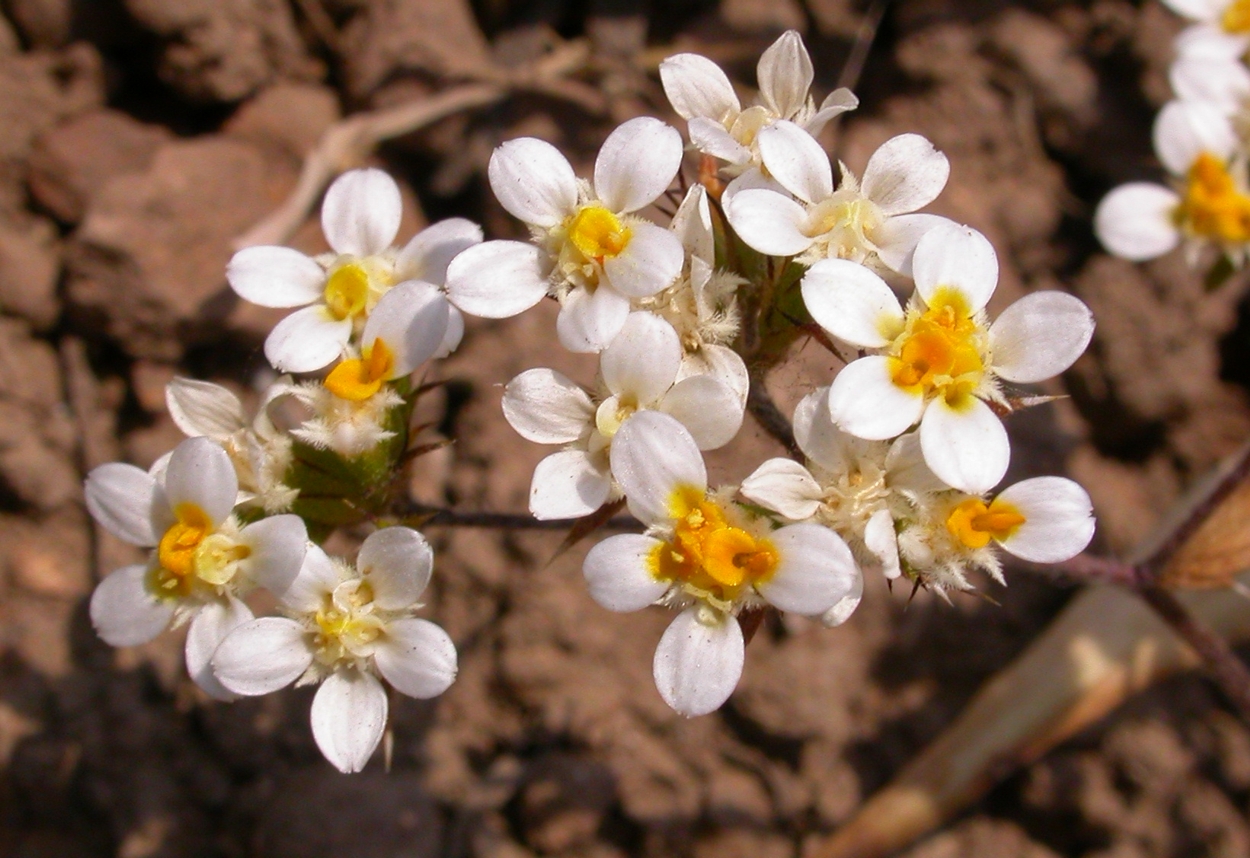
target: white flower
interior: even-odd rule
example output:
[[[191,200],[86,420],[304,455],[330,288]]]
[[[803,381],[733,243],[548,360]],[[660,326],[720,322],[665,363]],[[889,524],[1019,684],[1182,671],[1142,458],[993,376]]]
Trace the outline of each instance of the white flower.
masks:
[[[679,132],[655,118],[642,117],[625,122],[609,135],[596,160],[593,187],[577,179],[569,163],[553,145],[530,137],[505,142],[492,156],[488,171],[492,189],[505,209],[531,227],[535,245],[511,241],[490,241],[460,254],[449,267],[447,286],[451,301],[468,314],[492,318],[507,318],[528,309],[552,290],[563,306],[556,326],[562,345],[575,352],[599,352],[611,342],[629,314],[631,299],[651,296],[668,286],[679,275],[684,258],[680,241],[671,232],[632,214],[653,202],[668,189],[680,165],[682,150]]]
[[[402,251],[391,247],[400,225],[402,205],[399,188],[387,174],[375,168],[345,172],[327,190],[321,212],[322,228],[333,253],[314,259],[290,248],[275,246],[250,247],[236,253],[227,267],[227,279],[236,293],[253,303],[271,308],[304,307],[278,323],[265,342],[265,353],[270,362],[281,371],[309,372],[321,369],[343,355],[352,336],[359,333],[378,300],[397,283],[416,279],[440,286],[451,258],[464,249],[481,241],[480,227],[460,218],[436,224],[414,237]],[[454,348],[459,339],[450,337],[445,350]]]
[[[199,437],[182,441],[169,458],[162,482],[135,466],[119,463],[101,465],[88,475],[85,488],[87,508],[100,525],[123,541],[142,547],[157,546],[148,563],[124,567],[110,574],[95,588],[90,605],[90,618],[101,637],[112,646],[132,646],[150,641],[172,624],[192,619],[185,646],[188,671],[197,684],[214,697],[229,698],[207,667],[218,642],[230,629],[253,616],[237,596],[258,585],[281,595],[296,577],[307,546],[306,526],[297,515],[281,515],[265,518],[240,529],[232,514],[238,491],[237,479],[228,454],[209,438]]]
[[[831,165],[827,154],[813,138],[795,124],[781,120],[760,132],[758,143],[767,172],[797,200],[771,189],[750,187],[738,190],[727,203],[726,214],[737,235],[753,249],[770,256],[795,257],[803,265],[829,258],[847,259],[859,263],[880,263],[894,271],[910,274],[912,254],[919,240],[929,229],[951,222],[937,215],[910,214],[936,199],[949,177],[949,161],[929,141],[917,134],[903,134],[886,141],[870,158],[861,183],[842,165],[842,181],[835,191]]]
[[[1088,345],[1094,327],[1091,313],[1079,299],[1061,292],[1040,291],[1020,299],[989,326],[984,309],[997,284],[998,264],[992,246],[978,231],[950,224],[932,229],[917,246],[913,268],[916,290],[906,311],[885,282],[866,268],[844,260],[826,260],[809,268],[800,285],[805,303],[815,322],[841,341],[879,353],[852,361],[835,378],[829,394],[830,413],[837,426],[858,437],[877,441],[897,437],[919,421],[919,438],[927,466],[948,485],[974,494],[990,490],[1006,472],[1010,453],[1007,436],[1000,420],[985,400],[1002,401],[997,382],[1032,383],[1054,376],[1069,367]]]
[[[268,405],[279,397],[288,394],[291,388],[289,377],[285,377],[267,388],[255,416],[250,423],[246,420],[241,402],[231,391],[214,383],[177,377],[166,386],[166,405],[171,418],[181,431],[190,437],[204,436],[221,445],[230,457],[239,480],[238,504],[254,504],[271,515],[289,510],[298,496],[298,490],[283,483],[292,461],[291,437],[276,428],[268,415]]]
[[[211,662],[220,682],[236,694],[252,696],[273,692],[293,682],[322,682],[312,703],[311,720],[314,737],[324,756],[342,772],[358,772],[365,766],[384,733],[388,709],[387,694],[377,675],[402,694],[421,699],[437,696],[448,688],[457,674],[457,654],[448,634],[432,622],[412,617],[432,574],[432,551],[422,535],[406,527],[389,527],[376,532],[364,540],[354,567],[332,560],[318,546],[311,546],[297,578],[279,601],[285,616],[260,618],[239,625],[223,640]]]
[[[1216,106],[1228,116],[1234,119],[1246,109],[1250,100],[1250,71],[1239,58],[1201,55],[1182,55],[1175,60],[1169,68],[1169,81],[1178,100],[1188,102],[1205,102]]]
[[[1100,203],[1094,218],[1095,231],[1103,245],[1113,254],[1136,262],[1161,256],[1187,240],[1192,260],[1203,246],[1215,245],[1237,265],[1244,261],[1250,239],[1250,188],[1247,184],[1245,157],[1237,154],[1237,136],[1221,107],[1210,103],[1172,101],[1162,109],[1155,125],[1155,148],[1168,170],[1177,177],[1179,190],[1144,182],[1127,183],[1111,191]]]
[[[705,57],[690,53],[675,54],[660,64],[661,81],[674,110],[688,121],[689,134],[696,149],[727,162],[734,173],[762,165],[756,138],[760,131],[779,120],[790,120],[814,138],[831,118],[858,107],[858,100],[846,87],[831,92],[817,110],[809,93],[814,74],[810,58],[799,34],[791,29],[777,39],[761,56],[756,70],[760,89],[760,102],[744,111],[731,83],[721,68]]]
[[[901,575],[895,537],[895,522],[914,517],[915,508],[924,505],[932,494],[950,490],[925,466],[918,439],[914,433],[904,434],[891,443],[859,439],[835,427],[829,415],[828,386],[804,397],[796,408],[793,421],[795,438],[807,458],[807,466],[786,458],[773,458],[761,464],[741,485],[742,496],[793,521],[813,521],[829,527],[846,539],[860,561],[880,564],[887,579]]]
[[[906,575],[924,585],[942,590],[970,590],[967,575],[972,568],[981,568],[1002,584],[1001,562],[991,546],[995,544],[1014,556],[1034,563],[1055,563],[1067,560],[1083,551],[1093,537],[1095,527],[1090,500],[1085,491],[1073,481],[1057,477],[1041,477],[1022,481],[1003,490],[988,504],[981,496],[949,491],[924,509],[924,514],[901,526],[897,544]]]
[[[793,524],[773,531],[762,519],[754,519],[722,493],[709,493],[704,462],[693,437],[674,419],[660,412],[638,413],[620,429],[611,450],[612,466],[633,513],[649,527],[645,535],[615,535],[593,547],[582,566],[593,598],[611,611],[637,611],[660,600],[681,612],[661,637],[654,659],[654,675],[661,697],[678,712],[691,717],[717,709],[735,689],[744,664],[744,638],[736,616],[745,608],[768,606],[809,616],[822,616],[851,593],[860,574],[848,546],[830,529],[814,524]]]
[[[1250,4],[1243,0],[1164,0],[1165,4],[1178,14],[1197,23],[1180,34],[1175,41],[1175,48],[1179,56],[1211,56],[1232,59],[1238,58],[1245,54],[1250,46]]]
[[[585,390],[554,370],[542,368],[526,371],[507,384],[503,399],[504,416],[519,434],[536,443],[565,445],[564,449],[541,460],[535,471],[530,492],[530,511],[539,519],[573,518],[591,514],[612,497],[615,490],[608,452],[614,436],[632,415],[645,410],[664,411],[677,419],[693,434],[699,449],[714,449],[728,443],[737,433],[744,415],[744,399],[715,375],[696,375],[677,380],[682,364],[682,348],[673,327],[652,313],[631,313],[618,336],[601,355],[602,395],[593,399]]]

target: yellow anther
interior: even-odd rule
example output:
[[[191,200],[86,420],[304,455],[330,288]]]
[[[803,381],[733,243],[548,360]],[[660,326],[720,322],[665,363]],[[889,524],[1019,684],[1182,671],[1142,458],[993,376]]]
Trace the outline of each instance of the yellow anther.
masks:
[[[1221,18],[1221,25],[1226,32],[1237,35],[1250,33],[1250,0],[1235,0],[1226,8]]]
[[[355,263],[348,263],[335,270],[327,279],[324,296],[327,307],[336,320],[341,320],[358,315],[365,309],[369,293],[369,275],[363,267]]]
[[[161,539],[158,548],[158,561],[161,567],[179,578],[185,578],[195,571],[196,552],[202,541],[212,530],[212,523],[202,509],[193,503],[185,502],[177,505],[174,511],[176,522],[170,526]]]
[[[960,293],[940,288],[926,312],[911,321],[891,362],[891,376],[894,384],[911,392],[927,394],[938,392],[951,401],[970,393],[980,381],[984,370],[979,344],[980,327],[972,318],[966,303]]]
[[[1181,226],[1193,234],[1227,243],[1244,243],[1250,240],[1250,196],[1239,190],[1223,161],[1212,154],[1204,152],[1198,156],[1188,173],[1184,196],[1177,210],[1177,218]],[[1246,2],[1246,14],[1250,16],[1250,2]],[[1247,30],[1250,31],[1249,16]]]
[[[979,498],[968,498],[956,506],[947,517],[946,524],[948,531],[966,547],[976,549],[985,547],[991,539],[1003,540],[1009,538],[1027,519],[1011,504],[997,499],[988,506]]]
[[[607,258],[615,257],[625,249],[631,239],[631,230],[617,216],[601,205],[591,205],[583,208],[574,215],[568,227],[569,240],[586,257],[601,263]]]
[[[394,354],[383,340],[377,338],[371,346],[367,347],[362,358],[355,358],[342,361],[329,373],[324,382],[325,387],[337,397],[350,401],[361,402],[376,394],[384,383],[390,379],[394,368]]]

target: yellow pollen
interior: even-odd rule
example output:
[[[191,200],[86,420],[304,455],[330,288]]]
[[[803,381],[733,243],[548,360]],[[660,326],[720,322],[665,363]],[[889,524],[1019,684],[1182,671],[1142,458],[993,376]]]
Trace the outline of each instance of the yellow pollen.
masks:
[[[583,208],[574,215],[568,227],[568,237],[575,247],[586,257],[601,264],[605,259],[617,256],[626,248],[631,238],[631,231],[617,216],[601,205],[591,205]]]
[[[985,370],[978,343],[980,331],[960,293],[944,288],[935,293],[932,305],[921,315],[910,321],[895,354],[891,360],[891,378],[896,385],[910,392],[923,394],[940,393],[952,404],[970,394],[978,385]]]
[[[384,383],[390,379],[394,368],[394,354],[382,339],[377,339],[366,349],[362,358],[353,358],[342,361],[329,373],[324,382],[325,387],[338,398],[360,403],[376,394]]]
[[[1009,538],[1027,520],[1012,504],[996,499],[988,506],[981,500],[975,497],[966,499],[956,506],[947,517],[946,524],[948,531],[966,547],[976,549],[985,547],[991,539],[1003,540]]]
[[[731,524],[723,508],[715,502],[707,499],[702,491],[688,487],[676,490],[668,505],[677,522],[671,540],[656,546],[649,559],[652,574],[658,579],[679,582],[723,602],[732,602],[746,587],[767,581],[775,572],[779,562],[778,552],[772,543]]]
[[[1176,217],[1182,227],[1196,235],[1228,243],[1242,243],[1250,241],[1250,197],[1238,190],[1236,183],[1221,160],[1210,153],[1202,152],[1189,170],[1183,198],[1176,212]],[[1248,2],[1246,15],[1250,16],[1250,2]]]
[[[1234,0],[1225,10],[1221,18],[1221,24],[1224,30],[1231,34],[1241,34],[1250,33],[1250,0]]]
[[[355,263],[348,263],[334,271],[327,279],[324,296],[327,307],[336,320],[341,320],[358,315],[365,309],[369,291],[369,276],[363,267]]]
[[[178,505],[174,510],[176,522],[170,526],[161,539],[158,548],[158,560],[161,567],[179,578],[185,578],[195,571],[196,550],[204,539],[212,530],[212,524],[201,508],[194,504],[185,502]]]

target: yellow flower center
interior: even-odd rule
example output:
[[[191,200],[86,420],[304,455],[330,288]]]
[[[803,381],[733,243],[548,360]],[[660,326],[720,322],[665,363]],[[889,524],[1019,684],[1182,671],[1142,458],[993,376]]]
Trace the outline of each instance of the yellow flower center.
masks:
[[[176,522],[170,526],[160,540],[157,553],[158,567],[154,570],[149,583],[155,592],[161,595],[182,597],[189,594],[196,578],[215,586],[225,585],[234,575],[238,562],[250,556],[250,550],[247,546],[239,544],[226,535],[213,532],[213,525],[204,511],[193,503],[183,502],[174,509]]]
[[[1250,0],[1234,0],[1225,10],[1221,18],[1221,25],[1226,32],[1233,34],[1243,34],[1250,33]]]
[[[357,579],[341,583],[314,617],[318,630],[314,640],[316,656],[323,664],[330,665],[347,658],[367,656],[371,651],[371,646],[384,632],[384,622],[373,613],[373,591],[368,582]]]
[[[682,583],[697,595],[704,595],[723,603],[730,603],[747,587],[767,581],[776,571],[779,561],[777,550],[772,543],[730,523],[725,511],[719,504],[706,498],[705,493],[692,487],[683,487],[674,492],[669,505],[676,524],[672,538],[656,547],[649,558],[651,572],[657,579]]]
[[[1221,160],[1212,154],[1205,152],[1198,156],[1188,173],[1184,195],[1176,214],[1177,220],[1193,234],[1228,243],[1242,243],[1250,241],[1250,197],[1238,190],[1236,183]],[[1250,9],[1250,1],[1246,5]]]
[[[910,321],[896,348],[890,364],[892,380],[898,387],[927,396],[935,392],[945,397],[949,404],[956,405],[974,391],[982,379],[984,368],[980,346],[982,330],[973,318],[963,297],[958,292],[942,287],[935,295],[932,303],[924,313]]]
[[[631,238],[631,230],[617,216],[601,205],[591,205],[583,208],[574,215],[568,227],[568,238],[584,256],[601,264],[605,259],[617,256],[626,248]]]
[[[1014,534],[1027,520],[1012,504],[996,499],[988,506],[981,499],[973,497],[960,502],[949,514],[946,521],[947,530],[961,543],[968,548],[977,549],[985,547],[991,539],[1004,540]]]
[[[362,358],[355,358],[342,361],[329,373],[324,382],[325,387],[338,398],[360,403],[376,394],[384,383],[390,379],[394,369],[394,354],[382,339],[377,339],[366,349]]]
[[[349,263],[338,268],[328,277],[324,293],[326,306],[335,319],[341,321],[347,318],[356,316],[364,311],[369,293],[369,275],[363,267],[356,263]]]

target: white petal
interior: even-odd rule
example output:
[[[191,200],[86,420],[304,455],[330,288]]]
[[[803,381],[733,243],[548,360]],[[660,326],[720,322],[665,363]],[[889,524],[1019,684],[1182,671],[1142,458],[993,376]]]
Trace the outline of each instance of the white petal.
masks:
[[[322,228],[328,242],[335,253],[363,257],[379,254],[390,247],[398,231],[402,216],[402,201],[399,189],[394,180],[382,170],[370,168],[348,171],[334,181],[326,192],[321,211]]]
[[[241,401],[229,390],[217,384],[188,378],[175,377],[165,388],[166,407],[176,426],[187,436],[207,436],[211,438],[223,438],[247,426]]]
[[[1088,307],[1076,297],[1062,292],[1048,290],[1031,293],[1008,307],[994,322],[989,333],[994,373],[1005,380],[1018,383],[1034,383],[1057,375],[1072,365],[1088,346],[1094,330],[1094,319]]]
[[[488,175],[492,189],[504,209],[525,223],[549,228],[558,224],[575,209],[578,197],[576,176],[566,158],[551,144],[535,138],[519,138],[504,143],[495,150],[489,162]]]
[[[1180,15],[1196,21],[1215,22],[1230,4],[1228,0],[1163,0],[1164,5]]]
[[[351,317],[336,321],[323,304],[315,304],[290,314],[276,325],[267,338],[264,347],[266,357],[275,368],[282,372],[313,372],[328,366],[343,354],[352,331]]]
[[[845,623],[858,607],[862,600],[863,592],[863,577],[862,572],[856,576],[849,593],[819,618],[824,627],[835,627]]]
[[[247,525],[239,534],[239,542],[251,549],[247,561],[247,576],[255,583],[280,598],[289,590],[301,570],[309,544],[306,525],[298,515],[285,514],[268,517]]]
[[[807,249],[813,240],[801,230],[807,219],[806,210],[798,203],[779,193],[762,189],[745,189],[735,194],[727,207],[727,216],[734,230],[747,245],[763,254],[782,257],[795,255]]]
[[[834,337],[852,345],[865,348],[885,348],[902,332],[905,320],[902,307],[890,287],[877,275],[862,265],[844,259],[829,259],[815,262],[801,279],[801,290],[804,302],[813,319]]]
[[[366,322],[361,338],[362,345],[369,348],[380,338],[393,352],[394,364],[389,380],[404,377],[430,359],[442,344],[448,327],[449,304],[441,291],[432,284],[418,281],[410,281],[394,286],[380,299]]]
[[[865,526],[864,541],[866,547],[881,563],[883,573],[888,580],[897,579],[901,574],[901,570],[895,523],[889,510],[883,508],[872,514]],[[862,593],[862,581],[860,587]]]
[[[1239,61],[1250,46],[1250,40],[1247,36],[1228,33],[1220,25],[1208,23],[1189,26],[1173,39],[1173,49],[1177,58],[1195,57],[1217,59],[1225,61]],[[1207,20],[1215,22],[1227,6],[1227,0],[1210,0],[1220,7]]]
[[[700,152],[733,164],[742,164],[750,161],[752,156],[750,149],[737,142],[718,120],[696,117],[688,121],[688,132],[694,147]]]
[[[714,450],[727,444],[738,434],[744,415],[744,407],[736,391],[712,375],[697,375],[679,381],[664,397],[658,408],[679,420],[689,431],[701,450]]]
[[[601,284],[593,293],[581,288],[575,289],[566,296],[557,319],[557,334],[561,345],[571,351],[579,353],[596,353],[606,348],[618,334],[630,313],[630,302],[628,298],[605,284]]]
[[[619,534],[608,538],[597,544],[587,554],[583,564],[583,573],[587,581],[591,597],[600,605],[609,610],[619,612],[630,612],[643,609],[659,600],[669,588],[669,583],[656,578],[651,572],[651,557],[663,542],[641,534]]]
[[[626,121],[610,134],[599,151],[595,164],[594,183],[596,194],[609,210],[618,213],[635,211],[651,203],[669,188],[681,164],[683,147],[680,132],[658,119],[644,116]]]
[[[310,542],[307,547],[303,563],[297,576],[285,592],[278,594],[282,604],[290,610],[305,613],[314,613],[323,608],[327,598],[341,581],[340,572],[322,548]]]
[[[254,696],[270,693],[286,686],[298,679],[309,667],[313,659],[309,633],[296,621],[282,617],[264,617],[239,625],[223,639],[212,657],[212,668],[221,684],[237,695]]]
[[[1168,253],[1180,243],[1181,235],[1172,218],[1181,201],[1180,197],[1169,188],[1145,182],[1135,182],[1119,186],[1108,193],[1098,205],[1094,218],[1095,233],[1106,249],[1114,255],[1132,261],[1144,261]]]
[[[858,441],[837,427],[832,421],[828,399],[830,387],[821,387],[806,396],[797,404],[793,417],[793,428],[796,441],[803,452],[808,458],[826,470],[835,473],[846,470],[854,464],[849,458],[852,446]]]
[[[1083,488],[1072,480],[1049,476],[1030,479],[1012,485],[999,494],[994,503],[1005,502],[1015,507],[1026,520],[1016,531],[1000,542],[1003,548],[1017,557],[1037,563],[1059,563],[1077,555],[1087,547],[1094,533],[1095,525],[1090,498]]]
[[[1235,57],[1218,57],[1181,55],[1172,64],[1169,70],[1169,81],[1178,99],[1185,101],[1203,101],[1216,104],[1227,113],[1235,113],[1250,95],[1250,70]]]
[[[681,53],[669,57],[660,63],[659,72],[663,88],[675,112],[683,118],[706,117],[719,122],[731,114],[736,115],[740,109],[740,103],[726,74],[718,65],[705,57],[691,53]]]
[[[1184,176],[1200,153],[1206,152],[1224,160],[1229,159],[1237,144],[1236,134],[1228,117],[1217,105],[1199,102],[1183,102],[1174,100],[1165,105],[1156,118],[1153,133],[1155,151],[1167,169],[1177,176]]]
[[[677,379],[682,380],[690,375],[705,374],[715,377],[735,392],[741,406],[745,407],[749,389],[749,375],[743,359],[729,347],[720,345],[706,345],[697,353],[685,355],[682,366]]]
[[[773,177],[792,194],[809,203],[816,203],[829,197],[833,191],[832,169],[828,156],[818,142],[806,131],[794,123],[782,120],[762,129],[756,137],[763,163]]]
[[[465,330],[464,316],[458,308],[448,303],[447,327],[442,341],[432,358],[437,359],[442,359],[447,357],[457,349],[463,338]]]
[[[85,499],[88,510],[94,519],[111,534],[130,544],[145,547],[156,545],[160,537],[153,529],[153,505],[158,501],[156,481],[148,473],[132,465],[121,463],[107,463],[90,471],[85,483]]]
[[[279,308],[303,306],[318,300],[324,291],[327,273],[316,261],[294,249],[276,246],[257,246],[243,249],[234,254],[226,268],[226,276],[230,286],[240,297],[259,306]]]
[[[765,600],[779,609],[809,616],[823,614],[849,593],[859,572],[851,551],[841,537],[828,527],[812,523],[800,523],[783,527],[773,532],[769,537],[778,550],[780,564],[772,576],[756,585],[756,589]]]
[[[992,245],[981,233],[969,227],[952,224],[931,228],[918,243],[913,260],[913,274],[917,291],[927,303],[931,303],[938,290],[944,287],[959,292],[969,304],[969,310],[974,312],[983,308],[996,288],[999,270],[997,257]]]
[[[223,448],[207,438],[199,437],[185,440],[176,447],[171,456],[165,476],[164,491],[170,509],[176,511],[179,504],[192,503],[205,513],[214,525],[219,525],[230,513],[235,505],[238,489],[238,481],[232,462]]]
[[[483,238],[482,228],[477,224],[464,218],[455,217],[436,222],[417,233],[398,254],[395,265],[396,280],[420,280],[438,285],[445,284],[447,268],[453,258],[461,252],[482,242]]]
[[[322,684],[315,695],[310,712],[314,739],[327,760],[343,773],[354,773],[362,770],[378,745],[386,726],[388,705],[386,692],[374,676],[351,669],[340,669],[331,674]]]
[[[765,175],[759,167],[751,166],[728,183],[723,190],[721,198],[721,208],[727,212],[736,194],[744,190],[768,190],[786,197],[790,194],[781,184],[769,176]]]
[[[555,453],[543,459],[536,467],[531,484],[529,509],[537,520],[550,520],[585,517],[598,510],[608,499],[612,485],[611,478],[602,471],[590,454],[581,450],[567,450]]]
[[[887,141],[870,157],[861,182],[861,193],[878,205],[884,214],[893,215],[916,211],[936,199],[946,184],[950,170],[949,161],[930,141],[918,134],[902,134]]]
[[[607,279],[613,288],[629,297],[647,297],[669,286],[680,273],[685,256],[681,241],[670,231],[651,223],[639,222],[631,226],[632,235],[626,247],[616,256],[605,260],[604,269]]]
[[[985,402],[969,396],[959,409],[951,408],[941,396],[928,406],[921,422],[919,434],[925,461],[934,474],[953,488],[972,494],[982,494],[992,489],[1002,478],[1011,459],[1009,442],[1004,425]]]
[[[823,493],[819,485],[805,467],[790,459],[774,458],[764,462],[741,483],[740,492],[744,497],[793,521],[803,521],[817,514]]]
[[[502,400],[503,413],[510,425],[525,439],[541,444],[565,444],[578,440],[594,421],[595,408],[588,394],[578,385],[557,371],[546,368],[535,368],[522,373],[510,381],[505,388]]]
[[[885,460],[887,482],[896,490],[916,496],[948,490],[949,486],[937,477],[925,462],[923,451],[918,433],[912,432],[901,436],[892,443]]]
[[[482,318],[510,318],[537,304],[548,293],[547,255],[532,244],[513,241],[489,241],[464,250],[453,259],[447,268],[446,285],[449,300],[465,313]]]
[[[693,184],[688,190],[681,204],[671,220],[669,229],[677,236],[688,253],[693,257],[714,265],[715,240],[708,196],[705,188],[699,184]]]
[[[694,607],[680,613],[665,631],[656,649],[653,665],[653,672],[658,691],[665,702],[677,712],[688,717],[707,714],[719,708],[729,697],[740,679],[744,662],[745,646],[741,629],[735,617],[724,616],[715,624],[705,624],[699,621],[700,608]]]
[[[356,561],[357,570],[372,587],[375,605],[385,610],[404,610],[413,606],[430,581],[433,562],[433,552],[426,539],[418,531],[402,526],[390,526],[376,531],[364,540]]]
[[[926,408],[923,394],[909,392],[895,385],[892,379],[889,359],[883,356],[870,356],[853,361],[839,372],[830,388],[829,405],[831,418],[838,427],[854,436],[870,440],[885,440],[901,434],[918,421]]]
[[[871,234],[871,239],[876,246],[878,256],[883,264],[892,270],[911,277],[915,249],[919,242],[929,230],[941,225],[955,225],[953,221],[937,215],[923,214],[904,214],[886,218]]]
[[[763,103],[782,118],[792,117],[806,104],[814,73],[810,58],[798,32],[789,30],[784,33],[762,54],[757,66],[757,75]]]
[[[184,652],[187,670],[193,681],[212,698],[225,701],[234,699],[235,694],[225,687],[215,675],[211,664],[211,660],[219,645],[232,630],[253,619],[252,611],[242,601],[228,596],[226,600],[209,602],[197,611],[189,626]]]
[[[379,672],[395,689],[408,696],[419,699],[428,699],[442,694],[453,682],[458,670],[456,649],[451,639],[445,631],[434,623],[421,619],[402,619],[388,623],[385,634],[379,641],[373,657]]]
[[[804,130],[816,137],[830,120],[859,106],[859,100],[849,88],[840,87],[829,94],[821,104],[820,108],[804,124]]]
[[[632,399],[644,407],[659,400],[673,384],[681,364],[682,348],[678,334],[667,321],[650,312],[635,312],[630,314],[611,344],[601,353],[600,366],[604,382],[613,395]]]
[[[138,564],[121,568],[106,576],[96,587],[92,595],[89,611],[92,624],[101,638],[113,647],[135,646],[152,640],[167,628],[174,615],[174,603],[156,598],[146,587],[147,565]]]
[[[647,525],[670,519],[670,501],[677,488],[691,488],[702,493],[707,487],[706,468],[701,454],[692,436],[674,417],[656,411],[640,411],[626,419],[614,437],[610,449],[611,471],[627,497],[630,511]]]

